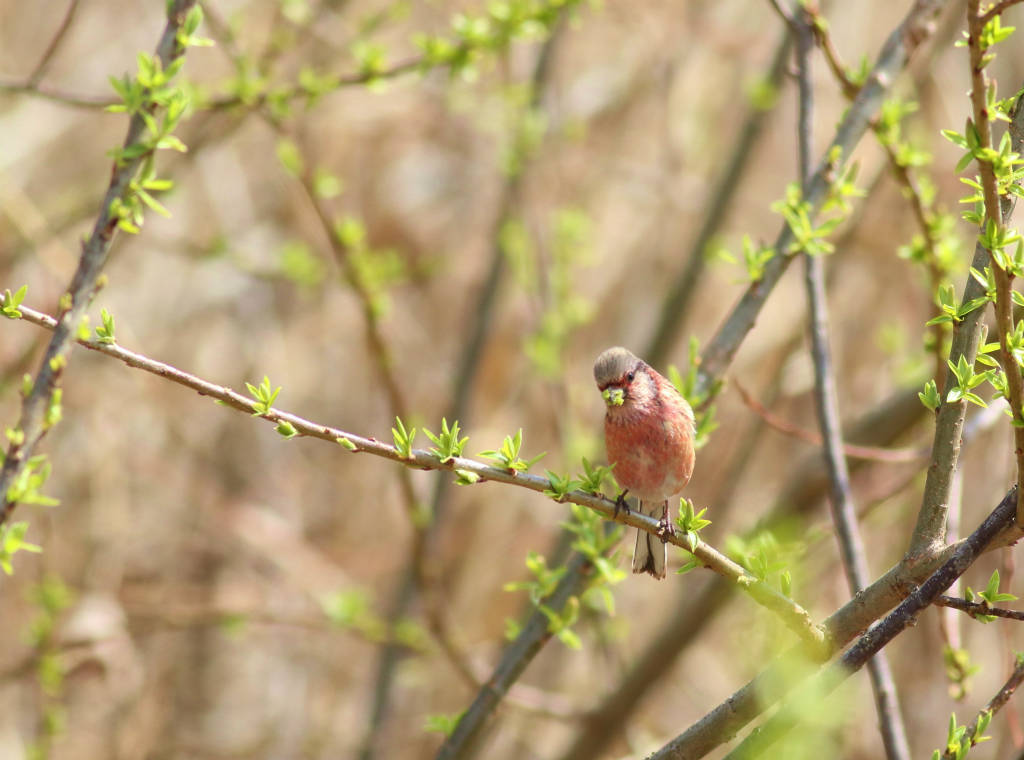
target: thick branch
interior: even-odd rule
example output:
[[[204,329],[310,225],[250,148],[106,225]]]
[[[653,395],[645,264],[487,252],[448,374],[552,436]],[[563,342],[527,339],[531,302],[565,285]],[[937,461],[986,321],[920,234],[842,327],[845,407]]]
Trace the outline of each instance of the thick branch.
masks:
[[[1000,503],[971,535],[961,543],[949,559],[878,624],[866,633],[835,663],[802,687],[779,713],[747,737],[727,758],[731,760],[743,760],[760,756],[776,741],[797,725],[808,703],[800,698],[812,695],[817,699],[824,697],[860,668],[898,635],[915,623],[918,615],[971,566],[990,543],[1006,528],[1012,525],[1015,517],[1017,499],[1016,490],[1012,489]]]

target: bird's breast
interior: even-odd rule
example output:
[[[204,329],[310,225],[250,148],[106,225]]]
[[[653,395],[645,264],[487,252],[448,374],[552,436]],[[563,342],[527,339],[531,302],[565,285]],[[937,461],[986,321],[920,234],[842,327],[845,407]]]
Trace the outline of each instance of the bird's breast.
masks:
[[[621,410],[619,414],[607,414],[605,422],[605,434],[608,459],[614,466],[613,473],[621,487],[628,489],[642,500],[664,500],[679,493],[688,482],[693,472],[695,458],[691,419],[672,404],[652,409]]]

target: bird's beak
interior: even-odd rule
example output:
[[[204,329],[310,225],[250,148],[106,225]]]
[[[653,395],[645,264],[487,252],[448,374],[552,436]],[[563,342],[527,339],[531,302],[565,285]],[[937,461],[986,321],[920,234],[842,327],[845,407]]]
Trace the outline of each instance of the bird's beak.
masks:
[[[607,387],[601,394],[607,406],[612,407],[622,406],[626,397],[622,388],[614,387]]]

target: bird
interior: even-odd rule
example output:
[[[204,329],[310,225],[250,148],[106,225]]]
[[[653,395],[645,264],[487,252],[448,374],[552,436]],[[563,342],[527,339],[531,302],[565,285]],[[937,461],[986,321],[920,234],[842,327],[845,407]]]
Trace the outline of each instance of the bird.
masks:
[[[607,456],[618,484],[625,490],[618,495],[616,512],[627,507],[625,497],[628,492],[637,497],[640,511],[661,521],[660,538],[639,529],[632,564],[633,573],[648,573],[658,579],[665,578],[667,553],[664,537],[675,533],[669,517],[669,499],[678,495],[691,479],[695,463],[695,418],[691,407],[672,383],[627,349],[617,346],[603,351],[596,359],[593,371],[596,384],[606,404],[604,427]]]

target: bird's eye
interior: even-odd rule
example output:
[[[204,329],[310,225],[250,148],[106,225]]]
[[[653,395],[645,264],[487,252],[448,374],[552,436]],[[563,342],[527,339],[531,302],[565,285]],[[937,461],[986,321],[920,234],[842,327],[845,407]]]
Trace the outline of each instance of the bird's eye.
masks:
[[[630,383],[634,380],[635,376],[635,371],[630,371],[627,375],[627,379]]]

